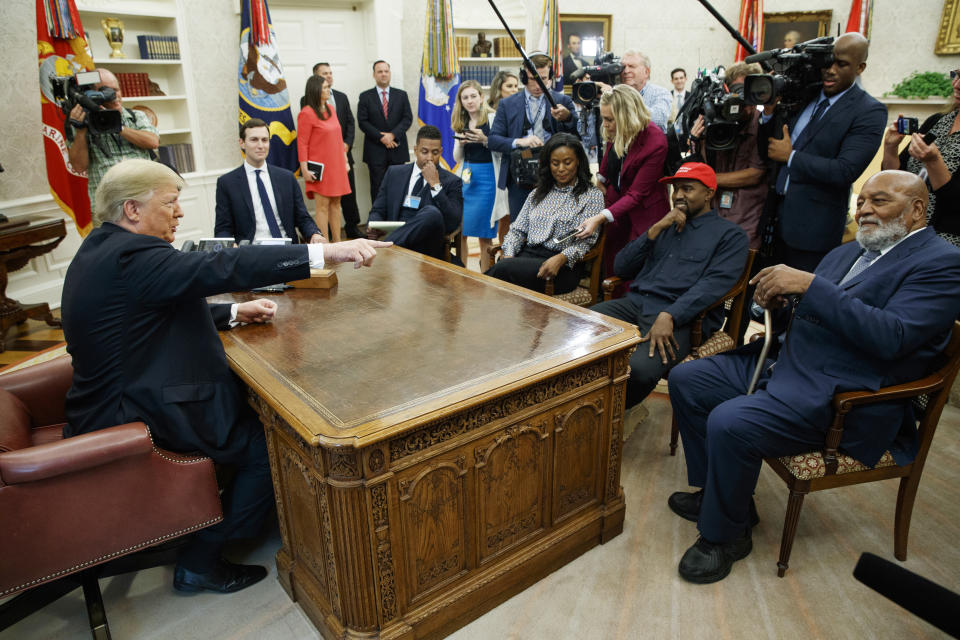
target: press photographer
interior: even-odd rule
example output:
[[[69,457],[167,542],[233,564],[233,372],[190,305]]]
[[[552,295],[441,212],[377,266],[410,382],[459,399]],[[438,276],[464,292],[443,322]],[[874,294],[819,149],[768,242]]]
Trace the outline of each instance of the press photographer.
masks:
[[[760,245],[758,227],[769,187],[766,182],[767,164],[759,153],[758,140],[760,114],[755,105],[744,104],[743,98],[744,78],[750,74],[759,74],[763,71],[759,64],[740,62],[726,68],[723,82],[727,87],[717,96],[715,91],[702,91],[703,86],[711,83],[704,78],[698,81],[677,118],[696,116],[689,128],[689,142],[694,161],[703,161],[716,171],[717,189],[712,205],[722,217],[736,223],[747,233],[751,248],[758,249]],[[697,110],[691,109],[698,98],[704,106]],[[698,97],[698,88],[703,95]]]
[[[663,131],[667,132],[667,125],[672,109],[672,98],[669,90],[649,82],[651,65],[649,57],[637,51],[629,50],[622,55],[619,61],[621,68],[619,82],[631,86],[639,92],[647,108],[650,112],[652,121]],[[604,92],[609,91],[611,82],[602,82],[597,82],[598,87]]]
[[[760,130],[761,146],[770,160],[780,163],[776,179],[776,191],[781,197],[767,212],[774,215],[769,224],[774,261],[812,273],[826,253],[840,245],[848,214],[851,185],[868,166],[880,145],[888,113],[883,105],[854,83],[866,67],[868,41],[859,33],[847,33],[837,39],[831,55],[809,50],[811,45],[830,44],[823,39],[797,45],[793,49],[763,52],[747,58],[746,62],[766,62],[779,74],[774,76],[748,76],[745,82],[745,99],[752,104],[769,103],[780,98],[781,112],[795,104],[804,106],[793,113],[787,112],[784,125],[776,121],[780,118],[764,116]],[[812,70],[819,70],[820,84],[804,82]],[[802,100],[812,92],[812,99]]]
[[[68,116],[73,132],[73,139],[69,146],[68,157],[74,171],[81,172],[86,171],[88,179],[88,193],[92,204],[94,200],[94,194],[101,179],[110,167],[124,160],[133,158],[152,159],[152,151],[160,145],[158,131],[143,112],[123,108],[121,92],[117,78],[107,69],[99,69],[99,82],[94,84],[94,89],[102,93],[102,103],[98,109],[119,112],[120,116],[119,131],[115,128],[107,129],[96,125],[106,119],[95,116],[91,105],[78,102],[70,109]],[[93,226],[98,227],[102,221],[94,215]]]

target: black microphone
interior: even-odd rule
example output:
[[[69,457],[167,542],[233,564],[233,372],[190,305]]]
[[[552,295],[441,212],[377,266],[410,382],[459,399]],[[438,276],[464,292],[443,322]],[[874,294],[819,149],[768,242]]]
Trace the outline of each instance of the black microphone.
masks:
[[[869,553],[862,553],[853,573],[856,579],[932,625],[956,638],[960,638],[960,595],[953,592],[896,564]]]

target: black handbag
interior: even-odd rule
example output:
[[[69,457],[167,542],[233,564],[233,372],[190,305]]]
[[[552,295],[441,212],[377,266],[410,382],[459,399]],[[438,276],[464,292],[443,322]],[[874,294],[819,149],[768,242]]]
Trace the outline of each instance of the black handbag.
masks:
[[[536,187],[538,179],[539,167],[539,149],[519,148],[511,151],[510,162],[510,173],[514,181],[515,185],[524,189],[532,189]]]

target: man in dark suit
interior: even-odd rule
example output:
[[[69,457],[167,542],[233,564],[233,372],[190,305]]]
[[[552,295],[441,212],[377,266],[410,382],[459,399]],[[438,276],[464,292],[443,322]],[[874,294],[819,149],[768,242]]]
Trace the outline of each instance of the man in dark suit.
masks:
[[[358,227],[360,220],[356,196],[354,165],[352,151],[355,135],[355,121],[349,101],[345,94],[332,88],[333,84],[333,74],[331,65],[326,62],[320,62],[313,66],[313,74],[321,76],[325,79],[326,84],[331,87],[329,100],[337,115],[341,130],[348,161],[348,179],[351,192],[341,197],[341,207],[344,221],[346,238],[352,238],[362,237]],[[304,109],[306,102],[306,97],[302,96],[300,102],[300,108]]]
[[[218,178],[216,190],[215,223],[214,234],[219,237],[233,237],[236,241],[283,237],[290,237],[294,243],[298,242],[298,228],[305,242],[316,243],[325,241],[316,224],[307,212],[299,183],[293,173],[285,169],[267,164],[266,159],[269,152],[270,134],[266,122],[252,117],[240,126],[240,146],[245,154],[245,161],[241,166]]]
[[[357,111],[357,123],[365,135],[363,154],[363,160],[368,166],[370,177],[371,200],[375,201],[388,166],[406,164],[409,160],[406,132],[414,121],[408,97],[405,91],[390,86],[391,74],[390,64],[380,59],[373,64],[373,75],[377,86],[359,94]]]
[[[751,282],[756,285],[755,302],[767,308],[780,308],[789,296],[799,296],[777,357],[766,362],[755,394],[744,396],[756,366],[761,340],[733,352],[678,365],[669,376],[670,395],[684,445],[689,483],[702,491],[674,493],[667,503],[676,514],[697,522],[701,537],[684,555],[679,566],[680,575],[691,582],[708,583],[725,578],[733,562],[748,555],[752,547],[750,529],[758,520],[751,499],[764,458],[793,455],[822,448],[833,416],[833,394],[898,384],[927,375],[949,339],[951,328],[960,311],[960,251],[938,237],[926,224],[927,191],[922,180],[908,172],[886,171],[871,178],[860,192],[856,217],[860,227],[857,240],[832,250],[813,274],[782,265],[762,269]],[[845,418],[841,449],[862,463],[873,467],[887,450],[898,464],[910,463],[917,451],[916,427],[909,402],[892,401],[854,408]]]
[[[578,136],[576,111],[572,99],[551,89],[551,93],[558,106],[551,107],[535,78],[529,77],[525,68],[521,68],[519,75],[521,83],[525,86],[524,90],[500,101],[488,140],[490,150],[502,153],[507,170],[500,170],[498,188],[507,188],[511,222],[515,219],[534,185],[517,185],[510,169],[510,157],[513,150],[519,148],[540,148],[552,134],[563,132]],[[530,59],[547,88],[552,85],[552,61],[550,57],[540,53],[531,53]]]
[[[158,445],[178,452],[201,451],[219,464],[237,467],[234,479],[222,494],[223,521],[197,533],[182,552],[174,573],[174,588],[183,591],[237,592],[267,575],[263,567],[231,564],[220,557],[226,541],[256,536],[274,500],[263,429],[227,363],[217,330],[248,322],[266,322],[274,316],[276,303],[264,299],[235,304],[207,304],[205,297],[309,276],[311,266],[351,260],[358,266],[372,262],[376,247],[388,245],[363,239],[333,244],[245,247],[217,252],[181,252],[171,247],[182,212],[178,200],[183,179],[163,164],[137,159],[112,166],[100,183],[94,201],[104,223],[85,238],[67,271],[62,298],[63,328],[74,371],[73,384],[67,396],[65,437],[90,432],[113,424],[144,421]]]
[[[438,128],[427,124],[418,131],[415,146],[416,162],[389,168],[370,212],[369,221],[404,221],[404,225],[391,233],[390,240],[395,244],[439,259],[443,259],[445,236],[459,227],[462,221],[463,207],[462,182],[460,178],[439,166],[442,150],[442,136]],[[381,234],[368,226],[368,237],[375,238]]]
[[[581,36],[576,33],[572,33],[567,36],[568,42],[567,51],[562,60],[564,84],[571,84],[570,75],[574,72],[583,67],[589,64],[581,55]]]
[[[813,271],[826,253],[840,244],[847,219],[851,186],[867,167],[881,144],[887,116],[887,108],[854,83],[865,68],[868,50],[868,41],[859,33],[848,33],[835,40],[833,65],[822,70],[823,87],[821,93],[782,129],[782,138],[769,137],[767,152],[770,159],[784,164],[778,173],[777,190],[782,196],[778,206],[778,221],[776,233],[776,261],[807,271]],[[766,135],[771,135],[768,123]]]

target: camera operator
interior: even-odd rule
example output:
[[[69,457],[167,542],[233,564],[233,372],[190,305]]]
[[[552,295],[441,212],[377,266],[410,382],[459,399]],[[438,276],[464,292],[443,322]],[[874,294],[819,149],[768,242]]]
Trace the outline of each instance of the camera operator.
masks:
[[[574,104],[570,97],[555,91],[551,92],[557,107],[551,107],[536,79],[528,76],[527,68],[521,68],[519,74],[524,90],[500,101],[488,139],[489,150],[502,153],[506,159],[518,148],[541,148],[551,135],[558,133],[577,134],[577,121]],[[507,188],[511,222],[515,220],[527,197],[536,185],[536,181],[519,184],[511,166],[506,171],[500,170],[498,188]],[[553,82],[552,59],[543,53],[531,53],[530,60],[545,85],[549,87]]]
[[[143,112],[122,108],[122,95],[117,78],[110,71],[100,68],[100,83],[96,86],[96,90],[112,89],[115,94],[115,100],[102,104],[102,109],[120,111],[122,127],[119,133],[110,133],[87,136],[87,111],[78,103],[69,113],[70,123],[76,132],[68,151],[69,161],[74,170],[80,172],[86,171],[88,179],[88,193],[92,205],[97,187],[107,170],[121,161],[134,158],[153,159],[152,151],[160,145],[158,131]],[[97,228],[102,221],[96,215],[93,224]]]
[[[779,131],[774,132],[772,123],[765,114],[761,131],[761,149],[766,149],[769,159],[783,164],[778,171],[776,189],[782,197],[778,204],[774,247],[776,261],[811,273],[830,250],[840,245],[850,206],[849,199],[852,184],[865,170],[879,148],[886,124],[887,112],[883,105],[854,83],[866,67],[868,40],[858,33],[846,33],[835,41],[831,65],[821,69],[822,91]]]
[[[703,114],[699,116],[691,129],[689,136],[691,151],[698,156],[716,172],[717,188],[712,205],[722,217],[739,225],[747,233],[751,248],[760,249],[759,221],[762,215],[768,190],[766,180],[767,166],[760,154],[758,146],[758,137],[760,114],[754,105],[744,105],[745,119],[737,135],[735,146],[730,149],[712,151],[704,148],[701,143],[705,130]],[[744,78],[748,75],[762,73],[762,67],[757,63],[741,63],[732,64],[726,71],[725,81],[731,93],[743,95]]]
[[[673,99],[669,90],[649,82],[651,59],[642,53],[632,50],[624,53],[619,60],[623,68],[620,74],[620,83],[631,86],[639,92],[651,116],[651,121],[657,125],[662,131],[666,132],[672,109]],[[610,86],[599,81],[598,84],[605,94],[611,90]]]

